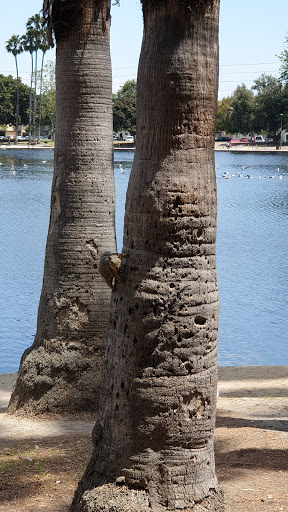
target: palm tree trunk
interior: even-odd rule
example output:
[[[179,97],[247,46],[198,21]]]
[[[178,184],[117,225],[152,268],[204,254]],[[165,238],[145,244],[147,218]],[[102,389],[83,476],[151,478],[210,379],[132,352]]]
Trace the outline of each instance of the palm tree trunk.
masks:
[[[58,33],[57,42],[56,64],[57,104],[57,133],[55,147],[55,165],[52,189],[50,222],[46,250],[43,284],[38,313],[37,333],[32,347],[25,352],[21,361],[18,379],[10,403],[9,412],[17,411],[26,414],[39,414],[47,412],[76,413],[83,411],[97,411],[103,358],[106,343],[110,290],[98,272],[99,253],[105,250],[115,252],[113,158],[112,137],[112,84],[109,42],[110,18],[106,0],[97,3],[93,0],[88,0],[81,15],[63,38]]]
[[[16,123],[15,132],[16,130],[15,137],[15,144],[19,143],[18,142],[18,136],[19,118],[19,76],[18,67],[17,56],[15,55],[16,72],[17,82],[17,87],[16,106]]]
[[[40,82],[39,101],[39,106],[38,125],[38,132],[37,136],[38,140],[38,143],[40,143],[41,127],[41,119],[42,101],[42,92],[43,78],[43,74],[44,62],[45,52],[42,52],[41,73],[40,71]]]
[[[32,137],[32,101],[33,83],[33,53],[31,53],[31,78],[30,82],[29,99],[29,143],[31,143]]]
[[[37,99],[37,49],[36,47],[35,54],[35,62],[34,81],[34,91],[33,106],[32,125],[32,138],[33,142],[35,142],[36,132],[36,119]]]
[[[223,511],[222,493],[218,485],[215,473],[213,438],[216,411],[218,302],[215,249],[216,227],[216,188],[214,158],[214,136],[218,78],[218,22],[219,0],[182,1],[174,0],[142,0],[144,16],[144,35],[138,72],[137,111],[137,147],[127,194],[123,250],[129,254],[124,272],[124,280],[112,295],[110,327],[104,369],[102,398],[97,422],[93,431],[94,452],[74,498],[70,512],[131,511],[143,512],[186,511]]]

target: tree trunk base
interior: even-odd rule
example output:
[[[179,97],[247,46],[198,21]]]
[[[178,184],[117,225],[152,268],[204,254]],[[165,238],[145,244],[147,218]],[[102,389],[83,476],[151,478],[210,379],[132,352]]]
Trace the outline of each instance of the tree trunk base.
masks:
[[[98,411],[99,401],[99,392],[101,380],[101,370],[103,359],[103,349],[91,353],[86,347],[70,350],[63,345],[60,350],[46,351],[43,346],[26,350],[23,355],[15,387],[12,393],[7,413],[29,416],[49,415],[53,414],[71,416],[80,415],[84,412],[89,413],[94,413]]]
[[[151,505],[149,498],[149,494],[144,490],[131,489],[125,486],[121,486],[114,484],[108,483],[90,490],[85,491],[82,495],[77,491],[69,512],[164,512],[180,510],[184,512],[224,512],[223,495],[221,488],[211,489],[209,495],[203,498],[201,502],[190,503],[185,507],[176,509],[157,504]]]

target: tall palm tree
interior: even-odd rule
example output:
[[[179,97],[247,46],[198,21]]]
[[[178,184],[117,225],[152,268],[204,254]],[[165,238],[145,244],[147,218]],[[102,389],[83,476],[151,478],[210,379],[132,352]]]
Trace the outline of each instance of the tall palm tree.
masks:
[[[71,512],[114,511],[159,512],[181,510],[192,512],[223,511],[223,501],[215,473],[213,439],[216,409],[218,302],[215,249],[216,225],[216,188],[214,158],[214,136],[218,78],[218,26],[219,0],[142,0],[144,19],[144,35],[138,72],[137,107],[137,147],[127,193],[123,250],[129,254],[123,273],[123,281],[112,294],[111,315],[100,408],[93,434],[94,452],[73,501]]]
[[[33,16],[29,18],[26,24],[27,32],[32,34],[34,41],[35,64],[34,73],[34,97],[33,104],[32,127],[32,139],[35,143],[36,129],[36,120],[37,98],[37,80],[38,76],[37,71],[38,52],[40,45],[41,38],[42,20],[40,14],[37,13]]]
[[[42,100],[42,93],[43,77],[44,63],[45,55],[49,48],[50,48],[50,44],[48,42],[46,34],[46,30],[44,26],[42,26],[40,34],[40,41],[39,48],[42,52],[41,66],[40,71],[40,76],[39,97],[38,122],[38,144],[40,141],[41,120]],[[42,17],[41,23],[44,24],[44,20]]]
[[[110,23],[109,0],[81,2],[81,10],[78,0],[66,2],[54,0],[50,15],[56,38],[56,117],[57,129],[54,156],[54,173],[52,187],[50,222],[47,240],[42,291],[39,305],[37,330],[33,345],[22,355],[17,382],[9,406],[9,411],[35,415],[48,412],[74,413],[97,410],[103,358],[107,337],[108,315],[111,292],[97,270],[100,252],[115,251],[113,158],[112,135],[112,83],[109,41]]]
[[[6,43],[6,50],[14,56],[15,60],[16,69],[17,85],[16,109],[15,128],[16,134],[15,139],[15,143],[19,142],[18,141],[18,137],[19,115],[19,89],[20,85],[19,80],[19,76],[17,56],[24,51],[23,50],[23,49],[20,36],[18,35],[12,35],[12,36]]]
[[[33,54],[35,50],[35,44],[34,31],[30,30],[27,30],[26,34],[22,36],[22,40],[23,50],[29,52],[31,57],[31,75],[30,79],[29,102],[29,142],[31,142],[32,138],[32,99],[33,89],[34,67],[34,63]]]

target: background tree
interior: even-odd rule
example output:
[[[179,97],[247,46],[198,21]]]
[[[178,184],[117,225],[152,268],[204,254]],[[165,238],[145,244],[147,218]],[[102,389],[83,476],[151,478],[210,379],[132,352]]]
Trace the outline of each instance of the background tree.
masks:
[[[274,138],[276,137],[276,133],[279,129],[280,125],[280,114],[285,112],[284,86],[281,80],[271,75],[262,74],[255,82],[253,89],[256,93],[255,100],[255,116],[257,127],[258,129],[267,131],[269,134],[273,134]]]
[[[214,141],[218,78],[218,0],[142,0],[144,19],[144,32],[137,81],[137,127],[138,141],[126,199],[123,251],[129,255],[123,268],[123,283],[117,285],[112,295],[110,328],[104,370],[101,404],[93,434],[94,452],[74,499],[71,512],[177,511],[223,511],[222,495],[215,474],[213,438],[216,411],[218,300],[215,248],[216,226],[216,189],[214,151]]]
[[[37,330],[33,344],[22,356],[17,380],[9,405],[9,411],[30,415],[35,415],[49,412],[74,414],[98,409],[99,390],[104,350],[106,345],[108,314],[111,292],[97,270],[100,255],[104,250],[115,251],[113,158],[112,135],[112,78],[109,42],[110,22],[110,0],[69,1],[55,0],[51,4],[45,0],[44,12],[54,30],[57,44],[56,67],[56,106],[57,134],[54,153],[54,171],[52,187],[50,221],[46,249],[43,283],[38,312]]]
[[[26,24],[27,32],[31,34],[34,42],[34,52],[35,56],[34,61],[35,64],[34,69],[34,96],[33,100],[32,123],[32,139],[35,143],[36,131],[36,121],[37,99],[37,81],[38,75],[37,71],[38,61],[38,52],[40,48],[41,40],[41,31],[43,22],[43,18],[37,13],[28,19]]]
[[[229,97],[223,98],[222,100],[218,100],[217,104],[216,125],[216,132],[229,131],[229,124],[232,107],[231,109],[231,103],[232,99],[229,95]]]
[[[113,101],[113,129],[115,132],[122,131],[129,131],[132,135],[136,135],[136,80],[127,80],[117,93],[112,95]]]
[[[17,89],[16,110],[16,114],[15,127],[16,135],[15,142],[16,144],[18,140],[18,136],[19,114],[19,91],[20,85],[19,78],[18,65],[17,56],[24,51],[23,50],[23,49],[20,36],[18,35],[13,35],[6,43],[6,50],[14,56],[15,60],[16,71],[17,83]]]
[[[287,46],[279,56],[280,61],[282,62],[280,70],[281,71],[281,75],[280,77],[284,82],[288,82],[288,37],[286,37],[285,44]]]
[[[254,131],[255,125],[255,99],[252,91],[248,89],[244,84],[237,86],[237,87],[231,99],[231,113],[229,119],[229,129],[231,133],[239,133],[247,134]]]
[[[16,125],[17,95],[18,97],[17,90],[19,85],[19,122],[22,124],[28,124],[29,96],[29,88],[21,82],[21,79],[17,80],[10,76],[0,75],[0,124],[7,125]]]
[[[43,91],[42,94],[41,115],[42,121],[50,127],[51,139],[54,140],[55,125],[56,103],[56,93],[55,70],[55,66],[53,61],[49,61],[43,69],[42,83],[42,87]]]
[[[39,90],[39,97],[38,120],[38,142],[40,142],[41,123],[42,119],[42,99],[43,79],[44,63],[45,55],[48,50],[50,46],[48,42],[46,32],[46,28],[42,25],[44,24],[44,20],[45,19],[41,18],[41,22],[40,39],[39,48],[42,52],[41,66],[40,71],[39,81],[40,85]]]
[[[28,31],[28,28],[26,33],[22,38],[22,43],[24,51],[29,52],[31,57],[31,71],[30,80],[29,103],[29,124],[28,128],[29,136],[29,142],[31,142],[32,138],[32,102],[33,88],[34,66],[34,60],[33,56],[35,48],[34,35],[34,31],[29,29]]]

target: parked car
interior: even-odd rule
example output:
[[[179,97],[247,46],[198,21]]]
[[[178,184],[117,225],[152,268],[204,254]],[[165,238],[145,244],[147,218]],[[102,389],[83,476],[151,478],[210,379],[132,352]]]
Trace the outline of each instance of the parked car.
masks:
[[[227,142],[228,140],[228,143],[231,139],[232,138],[228,136],[225,136],[221,137],[215,137],[215,141],[220,142]]]
[[[263,143],[265,142],[265,138],[264,137],[260,135],[261,136],[255,136],[255,143]]]
[[[249,143],[250,142],[248,138],[242,137],[244,138],[240,138],[240,142],[245,143]]]
[[[134,137],[132,136],[126,136],[126,142],[134,142]]]

